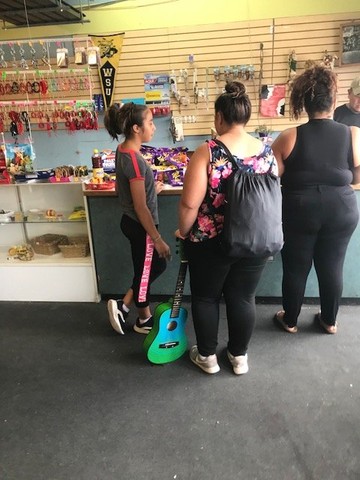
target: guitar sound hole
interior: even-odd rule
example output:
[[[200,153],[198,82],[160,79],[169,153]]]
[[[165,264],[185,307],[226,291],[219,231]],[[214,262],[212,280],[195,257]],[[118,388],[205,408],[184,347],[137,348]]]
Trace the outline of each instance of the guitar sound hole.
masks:
[[[168,331],[172,331],[176,329],[177,325],[177,322],[176,321],[172,321],[168,323],[167,328]]]

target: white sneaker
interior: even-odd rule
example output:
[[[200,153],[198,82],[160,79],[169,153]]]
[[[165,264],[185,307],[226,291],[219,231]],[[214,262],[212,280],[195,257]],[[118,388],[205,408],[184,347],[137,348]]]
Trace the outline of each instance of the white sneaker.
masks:
[[[127,313],[125,313],[122,309],[122,301],[119,301],[119,306],[117,301],[112,299],[110,299],[107,303],[107,307],[109,316],[109,320],[113,329],[118,333],[123,335],[124,333],[120,322],[126,323],[125,322],[125,318],[127,317]]]
[[[233,368],[233,372],[237,375],[245,374],[249,371],[248,362],[248,355],[233,356],[229,351],[227,351],[227,355],[230,362]]]
[[[211,355],[206,357],[201,356],[198,351],[196,344],[190,350],[190,358],[192,362],[198,366],[205,372],[209,374],[213,374],[219,372],[220,368],[218,364],[216,354]]]

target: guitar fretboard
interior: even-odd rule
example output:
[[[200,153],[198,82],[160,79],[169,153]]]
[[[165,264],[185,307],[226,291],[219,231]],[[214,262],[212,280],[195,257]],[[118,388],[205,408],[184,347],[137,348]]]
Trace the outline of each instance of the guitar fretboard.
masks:
[[[175,292],[171,311],[170,318],[178,318],[182,300],[185,280],[187,268],[187,261],[181,261],[177,280]]]

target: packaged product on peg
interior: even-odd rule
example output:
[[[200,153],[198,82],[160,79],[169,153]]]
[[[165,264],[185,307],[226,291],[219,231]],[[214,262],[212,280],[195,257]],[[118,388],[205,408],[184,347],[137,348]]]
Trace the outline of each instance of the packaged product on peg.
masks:
[[[86,63],[86,52],[84,47],[76,47],[75,50],[75,60],[74,58],[75,64],[82,65]]]
[[[6,152],[5,145],[0,145],[0,170],[2,170],[6,169],[7,165]]]
[[[66,48],[58,48],[56,52],[57,54],[57,66],[61,68],[67,68],[68,66],[68,49]]]
[[[87,48],[87,53],[88,65],[91,66],[95,66],[99,64],[100,62],[100,51],[99,47],[93,46]]]

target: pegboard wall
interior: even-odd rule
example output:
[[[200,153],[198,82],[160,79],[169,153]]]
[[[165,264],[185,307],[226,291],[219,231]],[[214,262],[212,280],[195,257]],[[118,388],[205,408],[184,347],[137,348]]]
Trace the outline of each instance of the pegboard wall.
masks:
[[[185,135],[209,135],[213,125],[214,101],[223,88],[227,78],[237,78],[245,84],[253,106],[253,113],[247,129],[252,132],[261,124],[265,124],[274,131],[280,131],[294,124],[289,115],[288,103],[289,87],[289,56],[294,51],[296,55],[296,71],[301,74],[308,60],[321,63],[326,52],[335,57],[340,55],[341,25],[360,22],[360,11],[353,13],[282,18],[229,23],[131,31],[125,32],[115,86],[114,101],[119,103],[125,98],[144,98],[144,74],[170,74],[175,78],[181,97],[180,102],[171,96],[171,109],[175,117],[181,117]],[[11,84],[15,81],[25,87],[44,78],[49,86],[47,93],[26,91],[9,94],[0,91],[0,107],[6,122],[10,121],[7,112],[15,107],[11,102],[18,102],[17,108],[21,111],[27,109],[33,118],[32,129],[47,128],[42,116],[51,119],[56,114],[56,128],[64,128],[67,118],[62,115],[63,110],[73,110],[74,101],[91,101],[93,96],[101,93],[99,77],[97,67],[79,66],[74,65],[73,50],[69,44],[69,68],[57,69],[50,47],[48,57],[52,64],[51,71],[44,65],[32,70],[30,53],[28,57],[29,69],[23,70],[12,66],[9,60],[5,79],[1,82]],[[285,117],[265,117],[259,114],[261,85],[286,84]],[[360,64],[342,65],[336,59],[334,68],[339,77],[338,104],[345,103],[347,99],[347,90],[353,78],[360,74]],[[59,46],[59,42],[50,39],[37,46],[40,59],[45,43],[54,49]],[[74,46],[89,46],[88,39],[73,37],[70,42]],[[196,85],[198,94],[197,101],[193,90]]]
[[[259,112],[259,91],[262,84],[287,84],[289,77],[289,56],[294,49],[297,60],[297,74],[304,70],[306,61],[311,60],[320,63],[323,59],[326,50],[332,56],[339,56],[341,25],[360,21],[360,11],[349,14],[329,15],[284,18],[256,21],[206,25],[191,27],[132,31],[125,33],[121,57],[116,79],[115,99],[144,97],[144,73],[176,73],[178,87],[182,93],[186,93],[186,83],[181,77],[181,72],[187,71],[187,92],[189,100],[189,106],[179,105],[175,98],[170,101],[174,116],[181,116],[184,120],[184,135],[209,135],[213,123],[214,101],[223,88],[225,81],[224,69],[252,65],[254,69],[254,79],[239,79],[245,83],[253,105],[253,114],[248,126],[248,131],[254,131],[259,124],[266,124],[274,131],[280,131],[294,124],[285,105],[285,116],[276,118],[262,117]],[[347,99],[347,90],[353,78],[360,74],[360,65],[339,66],[336,60],[335,69],[339,76],[339,88],[338,103],[344,103]],[[194,105],[194,72],[197,79],[199,91],[205,95],[198,98],[198,103]],[[215,80],[214,69],[220,69],[220,80]],[[286,104],[289,90],[288,85],[286,90]],[[262,63],[262,80],[260,77]]]
[[[49,133],[58,129],[79,130],[90,130],[98,128],[93,99],[101,91],[97,66],[89,66],[85,60],[80,66],[74,62],[74,49],[78,47],[85,49],[92,46],[91,39],[86,36],[80,37],[38,39],[30,41],[23,40],[16,42],[0,42],[0,132],[12,131],[10,126],[14,122],[20,135],[33,130],[43,130]],[[66,61],[66,68],[60,68],[57,62],[57,50],[65,48],[67,52]]]

